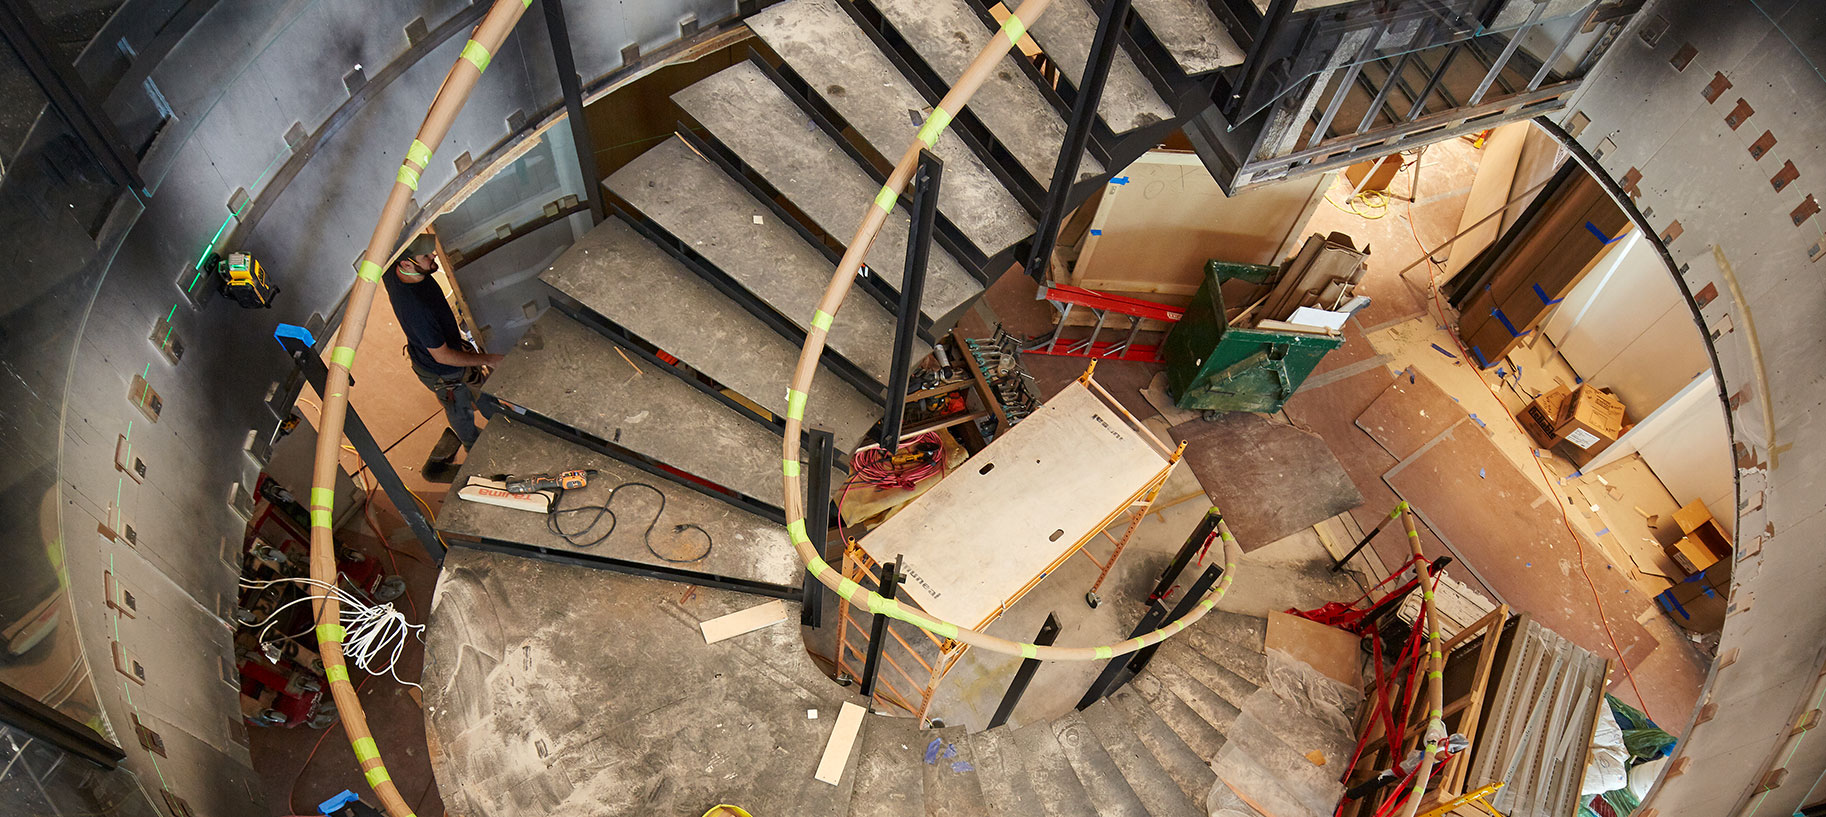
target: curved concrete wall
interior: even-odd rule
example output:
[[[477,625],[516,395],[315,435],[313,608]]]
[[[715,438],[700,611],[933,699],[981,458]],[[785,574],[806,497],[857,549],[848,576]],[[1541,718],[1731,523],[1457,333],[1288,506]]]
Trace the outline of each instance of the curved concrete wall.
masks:
[[[77,63],[131,143],[159,129],[143,159],[149,195],[118,200],[97,237],[39,192],[16,189],[28,179],[16,169],[4,179],[16,284],[1,302],[0,358],[10,375],[2,388],[11,424],[0,440],[17,465],[4,481],[21,500],[5,504],[8,528],[30,532],[41,561],[62,564],[71,610],[59,637],[77,636],[105,727],[128,752],[124,764],[153,804],[166,786],[202,816],[246,815],[263,808],[239,719],[228,616],[234,603],[243,521],[228,506],[233,484],[251,488],[259,466],[240,450],[250,428],[270,432],[277,419],[264,400],[292,368],[271,337],[275,325],[335,314],[410,137],[483,8],[454,0],[289,0],[173,3],[128,3]],[[542,14],[534,7],[499,54],[423,177],[425,197],[459,176],[453,159],[485,156],[559,106]],[[620,3],[574,0],[567,8],[577,63],[587,83],[623,69],[622,51],[634,43],[649,53],[680,38],[682,20],[711,24],[736,14],[733,0]],[[193,306],[180,287],[214,235],[218,249],[253,251],[282,288],[273,310],[248,311],[215,297]],[[137,617],[118,618],[104,605],[106,571],[112,571],[140,600]],[[174,366],[147,339],[167,314],[187,352]],[[127,398],[134,376],[143,375],[164,399],[155,423]],[[116,441],[124,434],[148,470],[143,484],[115,469]],[[116,641],[146,670],[142,685],[113,670]],[[167,754],[149,754],[134,739],[133,718],[161,733]],[[149,78],[171,111],[163,123],[145,83]],[[98,528],[134,530],[133,541],[97,534]],[[157,813],[163,806],[122,804],[122,813]],[[124,37],[136,58],[116,47]]]
[[[1826,500],[1826,438],[1819,417],[1826,392],[1826,295],[1819,258],[1826,253],[1826,221],[1808,204],[1826,197],[1826,126],[1818,116],[1826,96],[1826,8],[1793,0],[1664,0],[1650,3],[1602,61],[1579,98],[1558,120],[1576,134],[1609,176],[1624,184],[1654,234],[1661,237],[1714,342],[1730,408],[1738,473],[1737,563],[1720,652],[1697,713],[1657,713],[1672,731],[1683,731],[1684,773],[1666,778],[1645,805],[1664,815],[1787,815],[1823,793],[1814,789],[1826,762],[1826,738],[1808,732],[1788,741],[1797,722],[1822,704],[1815,690],[1825,656],[1826,596],[1818,519]],[[1799,177],[1783,187],[1771,180],[1791,162]],[[1751,149],[1768,133],[1775,142],[1757,157]],[[1696,50],[1681,69],[1678,59],[1687,45]]]

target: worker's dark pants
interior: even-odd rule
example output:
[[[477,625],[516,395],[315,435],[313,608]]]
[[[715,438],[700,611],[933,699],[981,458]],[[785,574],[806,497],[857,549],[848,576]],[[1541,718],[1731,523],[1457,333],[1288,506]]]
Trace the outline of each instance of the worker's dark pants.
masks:
[[[449,426],[467,450],[471,447],[479,435],[474,416],[476,409],[473,393],[467,381],[468,371],[446,377],[427,372],[415,366],[414,371],[424,385],[438,397],[444,408]]]

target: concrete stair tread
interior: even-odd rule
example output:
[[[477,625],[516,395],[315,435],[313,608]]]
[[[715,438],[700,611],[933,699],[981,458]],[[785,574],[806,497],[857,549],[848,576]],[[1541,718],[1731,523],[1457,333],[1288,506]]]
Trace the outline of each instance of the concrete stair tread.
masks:
[[[1159,678],[1157,671],[1158,663],[1150,663],[1148,672],[1135,678],[1125,690],[1133,690],[1148,706],[1195,755],[1208,763],[1223,746],[1225,739],[1221,731],[1190,706]]]
[[[806,329],[834,270],[834,265],[713,163],[696,154],[680,138],[672,137],[634,159],[608,178],[607,186],[781,315]],[[879,381],[886,381],[892,355],[895,319],[866,293],[852,289],[835,317],[826,342],[830,348]]]
[[[1047,722],[1035,722],[1015,730],[1014,739],[1035,794],[1050,817],[1097,817],[1084,787]]]
[[[780,485],[779,435],[667,372],[647,368],[644,374],[635,372],[621,358],[613,341],[555,310],[548,310],[527,332],[486,383],[485,390],[497,398],[577,430],[769,504],[776,504]]]
[[[1116,704],[1106,698],[1098,701],[1080,713],[1084,721],[1093,731],[1106,752],[1152,817],[1206,817],[1204,808],[1184,796],[1175,779],[1143,743]]]
[[[1031,785],[1028,773],[1020,758],[1021,752],[1014,739],[1014,729],[1007,727],[998,727],[968,736],[966,741],[970,747],[985,805],[992,817],[1030,817],[1041,814],[1043,809]]]
[[[1193,645],[1176,639],[1163,646],[1159,653],[1185,671],[1205,687],[1216,693],[1226,701],[1240,710],[1248,697],[1261,688],[1200,651]]]
[[[1202,808],[1209,790],[1216,778],[1209,766],[1209,758],[1215,758],[1224,741],[1221,735],[1215,735],[1215,746],[1202,754],[1186,743],[1142,695],[1131,687],[1125,687],[1112,694],[1107,700],[1123,717],[1135,737],[1151,754],[1190,802]]]
[[[1344,790],[1338,779],[1348,759],[1349,743],[1341,756],[1331,740],[1322,745],[1290,745],[1268,729],[1265,723],[1250,717],[1238,720],[1227,736],[1229,743],[1260,768],[1270,771],[1275,785],[1271,787],[1251,786],[1250,794],[1268,804],[1280,800],[1299,804],[1299,807],[1270,808],[1276,813],[1322,813],[1335,805]],[[1314,764],[1305,754],[1318,749],[1326,760],[1324,765]]]
[[[742,61],[675,94],[671,98],[811,219],[818,228],[841,243],[850,240],[880,186],[826,134],[753,62]],[[936,318],[956,311],[984,289],[946,250],[935,247],[929,256],[921,311]],[[896,206],[865,258],[870,268],[898,292],[903,277],[910,219],[904,206]]]
[[[438,528],[449,536],[582,553],[623,561],[764,582],[787,587],[798,587],[803,570],[792,552],[789,538],[782,526],[675,483],[655,477],[611,457],[554,437],[504,415],[489,422],[461,467],[437,519]],[[471,475],[550,473],[575,468],[598,470],[587,487],[564,492],[560,508],[586,507],[607,501],[611,490],[633,481],[651,485],[664,496],[664,509],[654,521],[651,541],[643,534],[657,506],[655,493],[635,488],[614,502],[620,517],[611,529],[606,519],[591,529],[591,513],[574,514],[565,519],[566,530],[585,530],[584,542],[612,529],[608,539],[587,548],[576,547],[549,529],[544,515],[457,499],[457,492]],[[677,531],[678,525],[696,525],[709,535],[710,551],[700,560],[686,564],[670,563],[661,558],[689,559],[703,550],[704,536],[694,531]]]
[[[1098,12],[1085,0],[1055,0],[1039,21],[1028,26],[1028,33],[1059,67],[1062,74],[1076,86],[1080,81],[1088,61],[1098,21]],[[1111,66],[1099,107],[1099,115],[1114,133],[1120,133],[1172,119],[1173,111],[1154,89],[1124,49],[1118,48]]]
[[[1239,640],[1248,636],[1246,631],[1232,629],[1228,638],[1216,628],[1206,629],[1202,620],[1200,624],[1183,631],[1175,640],[1183,642],[1186,647],[1214,662],[1248,682],[1258,687],[1266,684],[1265,663],[1266,658],[1261,643],[1251,647]]]
[[[967,106],[1041,186],[1049,184],[1065,136],[1066,123],[1017,63],[1018,55],[1011,51],[1000,69],[990,74]],[[955,82],[997,31],[986,26],[965,0],[869,0],[930,68],[949,83]],[[1079,180],[1101,175],[1104,167],[1087,152],[1080,162]]]
[[[1250,616],[1214,608],[1186,632],[1196,634],[1199,639],[1207,641],[1215,637],[1243,647],[1249,652],[1260,654],[1266,653],[1265,642],[1267,621],[1265,617]]]
[[[790,0],[766,8],[748,19],[746,24],[792,67],[875,151],[890,162],[897,161],[912,143],[931,106],[834,0]],[[947,130],[932,151],[945,162],[939,208],[985,255],[992,255],[1033,233],[1035,223],[963,140]],[[860,212],[867,200],[852,203]]]
[[[923,774],[918,768],[923,750],[929,740],[919,728],[917,719],[888,717],[871,714],[866,716],[861,738],[862,750],[855,768],[856,781],[850,804],[850,813],[874,815],[881,817],[925,817]],[[791,809],[772,813],[790,814]]]
[[[834,710],[846,693],[828,682],[807,684],[820,674],[804,650],[797,627],[773,627],[792,639],[768,639],[766,630],[706,645],[696,623],[761,601],[751,595],[703,587],[682,604],[678,584],[458,547],[452,549],[440,573],[428,618],[424,690],[427,726],[445,752],[436,756],[439,778],[474,781],[452,797],[464,814],[586,813],[606,815],[701,814],[706,805],[739,794],[756,813],[838,815],[795,808],[789,801],[815,770],[832,721],[806,719],[805,709]],[[604,621],[641,634],[639,639],[604,634]]]
[[[1100,817],[1150,817],[1149,811],[1091,727],[1078,712],[1072,711],[1050,723],[1054,735]]]
[[[925,807],[927,817],[990,817],[991,813],[984,803],[984,797],[965,730],[961,727],[947,727],[940,729],[928,729],[922,734],[930,736],[922,757]]]
[[[1245,62],[1245,53],[1204,0],[1133,0],[1134,9],[1184,72],[1188,75],[1196,75]]]
[[[623,327],[775,414],[785,415],[785,389],[797,362],[799,348],[613,215],[574,243],[539,277],[599,315]],[[880,417],[880,408],[840,378],[822,368],[816,373],[808,401],[807,424],[832,431],[839,450],[851,451]]]
[[[1156,654],[1149,666],[1149,674],[1159,679],[1161,683],[1201,718],[1220,732],[1225,732],[1240,712],[1239,707],[1198,680],[1197,676],[1176,661],[1170,653],[1163,652]]]

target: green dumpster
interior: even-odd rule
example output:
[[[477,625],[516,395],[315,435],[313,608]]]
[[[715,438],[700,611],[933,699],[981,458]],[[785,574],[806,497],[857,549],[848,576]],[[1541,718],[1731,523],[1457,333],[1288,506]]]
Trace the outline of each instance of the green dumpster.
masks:
[[[1228,327],[1221,288],[1223,281],[1235,279],[1264,284],[1277,267],[1212,261],[1205,265],[1205,279],[1181,319],[1168,334],[1164,350],[1170,394],[1180,408],[1213,412],[1241,411],[1268,413],[1278,411],[1328,352],[1342,344],[1342,336]]]

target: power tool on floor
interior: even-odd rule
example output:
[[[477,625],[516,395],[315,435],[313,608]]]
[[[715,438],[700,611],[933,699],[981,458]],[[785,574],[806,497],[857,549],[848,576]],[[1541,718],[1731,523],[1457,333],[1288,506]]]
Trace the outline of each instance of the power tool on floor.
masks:
[[[527,494],[550,489],[570,490],[586,487],[589,479],[599,473],[594,469],[572,469],[553,474],[540,474],[523,477],[508,475],[496,477],[505,483],[505,490],[513,494]]]

